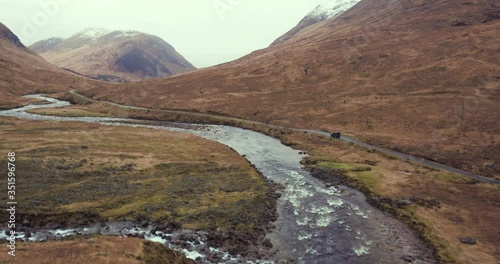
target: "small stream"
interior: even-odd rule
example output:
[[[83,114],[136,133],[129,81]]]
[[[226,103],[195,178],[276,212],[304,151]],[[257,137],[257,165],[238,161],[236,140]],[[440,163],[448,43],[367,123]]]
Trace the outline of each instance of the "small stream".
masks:
[[[146,127],[188,133],[224,144],[232,148],[252,163],[263,175],[285,187],[278,201],[278,219],[275,223],[276,228],[267,235],[271,242],[276,253],[273,258],[265,261],[253,261],[257,263],[271,262],[286,259],[292,259],[299,263],[435,263],[432,253],[410,229],[386,213],[376,209],[367,203],[364,194],[344,186],[336,187],[325,187],[324,183],[314,178],[301,166],[300,161],[305,157],[300,152],[282,144],[277,139],[252,131],[234,127],[215,125],[178,124],[161,122],[156,125],[144,125],[138,120],[122,118],[68,117],[45,116],[26,113],[29,109],[64,107],[71,103],[38,95],[30,95],[29,98],[43,99],[51,103],[44,105],[30,105],[22,108],[0,111],[0,115],[35,120],[92,122],[104,125],[119,126]],[[164,234],[151,234],[150,230],[142,230],[145,238],[163,243],[177,249]],[[224,257],[222,263],[253,263],[248,260],[222,253]],[[194,245],[191,251],[183,251],[190,257],[203,263],[204,252],[197,252]],[[123,227],[117,228],[112,225],[105,228],[112,235],[127,235]],[[71,236],[93,229],[89,226],[88,230],[66,230]]]

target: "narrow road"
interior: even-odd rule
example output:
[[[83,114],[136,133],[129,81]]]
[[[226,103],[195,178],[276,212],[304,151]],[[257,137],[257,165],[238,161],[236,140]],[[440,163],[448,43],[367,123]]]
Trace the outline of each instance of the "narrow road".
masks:
[[[36,241],[45,240],[63,234],[73,236],[79,233],[128,236],[130,234],[143,235],[146,239],[162,243],[185,254],[199,263],[214,263],[213,254],[220,258],[215,262],[228,264],[245,263],[280,263],[287,258],[295,263],[383,263],[406,264],[405,258],[411,257],[416,263],[436,263],[432,251],[411,229],[388,214],[370,205],[365,196],[360,192],[344,186],[330,187],[311,175],[300,163],[304,156],[300,151],[284,145],[280,140],[254,131],[233,126],[192,124],[182,125],[169,122],[152,122],[145,124],[139,119],[103,117],[62,117],[32,114],[25,111],[31,109],[54,108],[69,106],[70,102],[51,99],[38,95],[32,95],[29,97],[47,101],[51,104],[32,105],[5,111],[0,111],[0,115],[31,120],[96,123],[101,125],[138,127],[187,133],[226,145],[250,162],[262,176],[281,186],[276,203],[277,219],[272,219],[274,227],[266,235],[276,253],[270,255],[264,254],[262,261],[249,257],[228,254],[224,248],[212,248],[206,234],[182,230],[169,234],[152,232],[151,227],[138,228],[132,223],[109,222],[104,225],[88,226],[82,230],[62,228],[55,230],[31,230],[29,240]],[[184,234],[189,234],[189,248],[185,248],[171,242],[179,239]],[[0,229],[0,240],[5,232]],[[24,233],[17,238],[26,239]]]
[[[449,172],[469,177],[482,182],[496,185],[500,185],[500,181],[498,180],[488,178],[469,172],[458,169],[442,164],[402,153],[392,150],[361,142],[349,137],[341,136],[340,140],[346,141],[368,149],[373,149],[386,154],[392,155],[401,159],[408,160],[414,163]],[[323,136],[330,137],[330,133],[322,131],[307,129],[302,129],[273,125],[251,120],[244,119],[213,114],[190,112],[191,111],[173,110],[163,110],[148,108],[123,105],[108,101],[104,101],[96,100],[80,94],[74,90],[70,90],[70,93],[85,100],[92,102],[97,102],[106,103],[120,108],[141,110],[154,111],[158,111],[166,113],[182,114],[200,117],[219,118],[234,121],[238,121],[261,125],[265,125],[272,128],[285,129],[289,129],[294,131],[310,133]]]

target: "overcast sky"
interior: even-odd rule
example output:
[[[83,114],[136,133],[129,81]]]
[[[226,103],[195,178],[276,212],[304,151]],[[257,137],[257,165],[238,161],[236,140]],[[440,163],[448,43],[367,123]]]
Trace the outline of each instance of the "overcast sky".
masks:
[[[178,0],[174,1],[170,0],[0,0],[0,21],[12,30],[21,40],[27,46],[37,41],[52,37],[68,37],[80,30],[90,27],[99,27],[111,29],[127,29],[136,30],[160,36],[197,67],[204,67],[214,65],[236,59],[255,50],[267,47],[274,40],[297,24],[301,19],[319,3],[326,0]]]

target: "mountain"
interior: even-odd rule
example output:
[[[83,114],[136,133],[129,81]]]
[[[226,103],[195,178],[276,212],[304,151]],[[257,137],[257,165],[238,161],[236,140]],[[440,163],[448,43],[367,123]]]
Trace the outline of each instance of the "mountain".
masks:
[[[285,42],[291,38],[299,32],[310,26],[318,23],[328,19],[336,17],[342,14],[348,10],[353,6],[361,0],[327,0],[326,2],[319,5],[313,10],[309,13],[293,28],[273,42],[271,45],[277,45]]]
[[[18,37],[8,28],[4,25],[5,24],[0,23],[0,40],[4,42],[2,43],[9,43],[9,44],[17,46],[19,48],[25,48]]]
[[[43,53],[48,51],[52,49],[56,46],[63,42],[65,40],[62,38],[51,38],[49,39],[40,41],[30,46],[30,49],[36,52],[37,53]]]
[[[442,163],[490,177],[500,177],[500,145],[500,124],[496,115],[500,98],[500,38],[500,3],[495,0],[482,0],[459,2],[448,0],[395,0],[379,1],[363,0],[341,15],[312,26],[307,30],[300,31],[284,43],[254,52],[233,62],[170,78],[125,85],[114,91],[88,91],[97,98],[150,107],[209,111],[276,124],[333,131],[338,130],[368,142],[436,160]]]
[[[169,44],[159,37],[136,31],[127,30],[123,31],[119,30],[114,31],[96,28],[89,28],[75,34],[67,39],[53,38],[35,43],[30,48],[55,65],[84,75],[103,80],[113,79],[127,81],[135,81],[152,78],[165,77],[190,71],[197,69],[183,57]]]
[[[30,93],[51,93],[64,91],[74,88],[79,88],[83,89],[91,87],[102,87],[103,83],[80,77],[70,73],[51,64],[34,52],[24,46],[16,35],[8,28],[4,24],[0,23],[0,108],[10,108],[24,104],[28,101],[18,96]]]

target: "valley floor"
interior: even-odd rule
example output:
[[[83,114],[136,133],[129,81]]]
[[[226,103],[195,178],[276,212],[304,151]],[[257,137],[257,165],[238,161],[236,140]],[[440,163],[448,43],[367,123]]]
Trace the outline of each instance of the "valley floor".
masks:
[[[274,218],[274,198],[270,197],[273,187],[246,160],[224,145],[186,134],[141,128],[104,126],[93,124],[73,122],[67,123],[22,120],[14,118],[0,117],[0,150],[16,153],[17,185],[17,218],[19,222],[16,228],[17,232],[28,232],[32,230],[80,227],[107,222],[125,221],[157,227],[162,224],[174,229],[206,230],[210,235],[213,243],[223,244],[232,252],[251,254],[258,251],[250,245],[262,243],[265,233],[265,228]],[[20,254],[24,254],[44,245],[32,244],[20,247]],[[7,173],[7,156],[1,159],[2,174]],[[8,198],[2,194],[0,201],[5,204]],[[8,212],[4,210],[0,215],[7,220]]]
[[[497,219],[500,212],[499,186],[478,182],[465,177],[410,163],[385,154],[363,148],[350,144],[307,133],[301,133],[286,129],[281,129],[251,122],[214,120],[201,118],[196,120],[182,115],[173,116],[135,109],[125,109],[96,102],[85,106],[74,106],[64,109],[36,110],[40,113],[77,116],[86,115],[91,111],[95,115],[111,114],[116,116],[165,120],[175,119],[186,122],[209,122],[224,123],[254,130],[279,138],[284,143],[307,152],[310,157],[304,161],[304,165],[310,167],[314,175],[329,184],[345,184],[364,191],[373,204],[392,213],[398,218],[413,227],[436,251],[437,255],[443,263],[496,263],[500,258],[497,246],[500,242],[500,230],[497,224]],[[461,243],[460,238],[474,237],[478,242],[473,245]]]
[[[185,174],[197,168],[195,175],[205,172],[199,165],[212,167],[216,173],[210,181],[219,182],[219,190],[200,189],[202,196],[208,195],[211,199],[198,199],[185,203],[161,204],[155,205],[176,208],[178,215],[149,215],[153,219],[166,218],[174,220],[190,228],[205,228],[206,202],[213,206],[224,200],[225,207],[232,202],[254,196],[266,197],[270,191],[268,186],[243,159],[223,146],[182,134],[168,134],[178,140],[166,141],[160,138],[158,132],[142,129],[140,133],[132,128],[102,128],[94,124],[79,124],[70,127],[52,122],[25,121],[2,117],[2,149],[18,148],[24,167],[31,171],[26,175],[34,181],[43,174],[55,177],[52,186],[25,186],[34,190],[24,198],[30,212],[42,213],[48,208],[38,208],[35,202],[46,197],[35,192],[37,188],[53,188],[45,195],[61,194],[65,200],[51,207],[75,213],[94,208],[103,216],[110,218],[136,217],[146,204],[130,197],[141,197],[141,201],[157,202],[157,197],[148,197],[148,193],[131,185],[137,184],[157,188],[161,188],[189,198],[194,187],[176,183],[177,175]],[[380,153],[343,142],[311,134],[276,128],[250,122],[239,122],[229,124],[258,131],[279,138],[283,143],[307,152],[310,156],[302,162],[311,169],[312,174],[329,184],[345,184],[363,191],[374,205],[393,214],[419,232],[423,239],[433,247],[439,259],[444,263],[496,263],[500,258],[497,246],[500,241],[497,219],[500,214],[499,186],[479,183],[468,178],[417,165]],[[95,192],[109,191],[114,192],[115,188],[93,189],[89,187],[95,179],[90,178],[67,186],[88,192],[88,196],[73,196],[65,190],[56,188],[62,179],[74,180],[76,172],[91,170],[111,170],[113,181],[130,184],[133,194],[114,193],[116,199],[108,199],[102,204]],[[98,103],[73,106],[60,109],[42,109],[35,112],[53,115],[71,116],[106,115],[171,120],[170,116],[164,116],[138,109],[123,109]],[[258,221],[268,222],[270,218],[263,213],[231,206],[223,209],[235,213],[236,220],[241,212],[256,214]],[[241,177],[237,184],[227,183],[226,173]],[[236,226],[238,222],[226,222],[223,217],[217,225],[229,228]],[[468,237],[476,238],[476,245],[463,244],[460,239]],[[175,115],[179,121],[200,121],[210,122],[215,120],[191,120],[187,117]],[[245,189],[228,192],[224,186]],[[194,147],[193,142],[204,144],[202,148]],[[125,165],[134,163],[130,172]],[[162,155],[159,149],[172,151]],[[142,135],[140,142],[135,141],[138,134]],[[157,175],[152,178],[145,177],[144,172],[150,175]],[[252,229],[244,226],[243,233]],[[84,219],[76,216],[77,222]],[[32,222],[29,218],[31,224],[48,224]],[[82,145],[81,140],[88,143]]]

